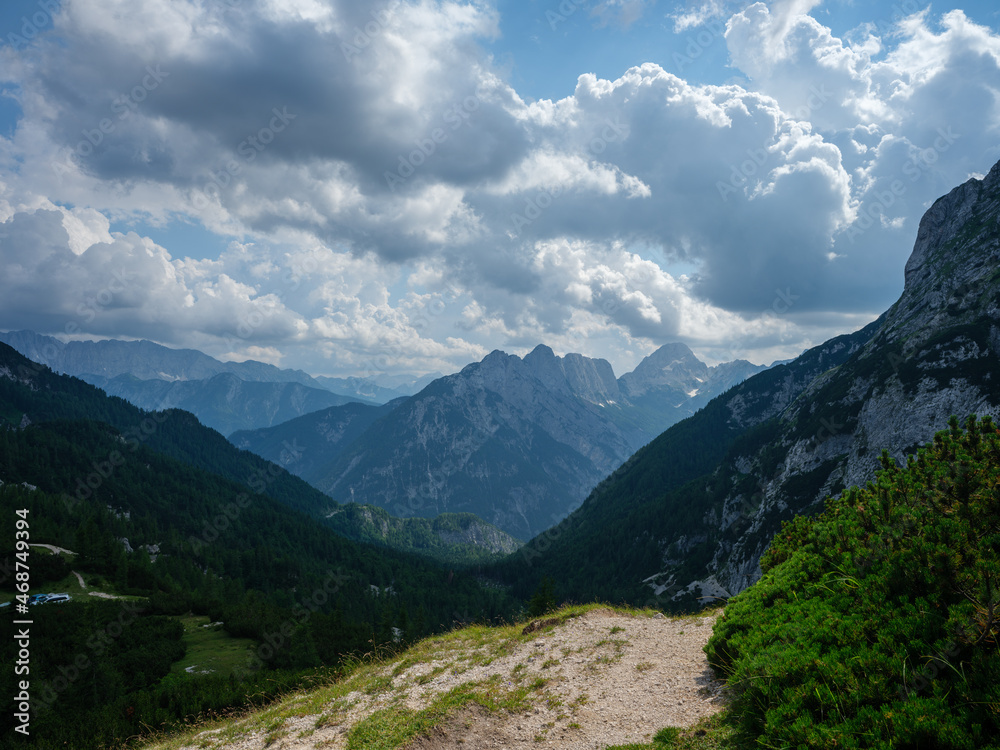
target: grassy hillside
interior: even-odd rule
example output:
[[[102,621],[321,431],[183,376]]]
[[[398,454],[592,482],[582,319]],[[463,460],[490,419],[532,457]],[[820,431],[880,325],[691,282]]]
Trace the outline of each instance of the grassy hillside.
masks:
[[[885,454],[878,480],[827,500],[825,512],[812,518],[799,517],[782,527],[764,560],[765,578],[728,602],[704,649],[712,666],[727,680],[730,701],[721,713],[684,726],[667,725],[641,742],[593,745],[611,750],[737,750],[760,747],[959,750],[1000,747],[1000,429],[991,421],[971,418],[963,431],[956,420],[901,467]],[[586,712],[596,712],[601,723],[627,696],[609,669],[632,656],[631,674],[636,682],[655,666],[630,651],[643,646],[666,656],[669,694],[675,698],[685,662],[669,645],[636,641],[633,622],[657,623],[653,611],[616,609],[602,627],[593,617],[609,610],[602,605],[567,606],[538,621],[498,627],[471,626],[425,640],[398,654],[355,662],[335,680],[236,721],[208,722],[183,735],[163,739],[154,749],[260,747],[282,740],[313,742],[318,747],[343,734],[348,750],[453,747],[456,740],[474,747],[485,737],[510,739],[506,729],[552,715],[533,740],[540,745],[558,747],[571,738]],[[565,639],[565,631],[589,617],[588,627],[602,639],[574,648]],[[580,675],[563,676],[562,665],[576,661],[597,681],[570,701],[566,690],[579,689]],[[715,616],[689,617],[682,628],[692,631]],[[425,686],[438,685],[416,706],[412,702]]]
[[[314,678],[315,670],[340,665],[345,657],[385,643],[404,643],[451,626],[455,620],[477,621],[510,616],[520,605],[504,593],[426,559],[349,540],[289,505],[316,491],[266,461],[239,451],[184,412],[148,413],[106,396],[78,380],[54,374],[0,348],[0,403],[12,417],[0,430],[0,504],[9,511],[0,544],[0,599],[16,594],[15,561],[25,555],[31,572],[29,594],[64,590],[74,596],[68,603],[40,607],[32,633],[33,747],[118,747],[129,737],[209,711],[224,711],[269,699]],[[223,632],[196,632],[183,626],[189,613],[222,623]],[[101,592],[128,595],[124,601],[85,596],[72,570]],[[14,639],[0,640],[0,660],[9,665],[18,657]],[[0,693],[16,695],[14,670],[0,671]],[[27,544],[51,544],[77,553],[68,560]],[[12,738],[13,714],[0,718],[0,744]],[[27,538],[14,539],[14,520],[22,521]]]
[[[665,726],[643,715],[644,708],[621,699],[630,688],[643,692],[669,678],[676,698],[681,676],[697,692],[697,670],[682,674],[663,652],[697,651],[707,638],[713,615],[666,620],[653,611],[615,608],[594,604],[562,607],[537,620],[490,627],[472,625],[420,641],[407,649],[355,661],[325,685],[292,695],[262,711],[254,711],[235,720],[205,721],[182,733],[164,737],[149,750],[177,750],[181,748],[259,748],[298,742],[301,747],[343,746],[350,750],[453,747],[455,742],[473,748],[492,746],[558,746],[565,741],[593,744],[600,737],[647,737],[650,744],[628,744],[621,748],[716,748],[731,731],[710,716],[719,708],[704,705],[690,727]],[[646,695],[661,715],[670,715],[670,708],[653,695]],[[693,703],[710,703],[699,695]]]

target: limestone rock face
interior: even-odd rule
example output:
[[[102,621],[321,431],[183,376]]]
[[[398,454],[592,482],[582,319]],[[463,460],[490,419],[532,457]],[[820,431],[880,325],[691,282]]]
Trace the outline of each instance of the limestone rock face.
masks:
[[[695,357],[692,351],[684,344],[676,343],[662,346],[656,352],[646,357],[632,372],[622,376],[621,381],[623,389],[629,396],[638,397],[655,388],[669,387],[680,393],[685,393],[697,389],[709,379],[711,369]]]
[[[883,449],[900,462],[946,428],[950,417],[1000,415],[1000,164],[982,180],[971,180],[935,202],[921,221],[899,300],[876,320],[856,332],[837,337],[735,385],[689,419],[663,432],[600,484],[572,516],[525,576],[560,573],[570,596],[594,591],[606,597],[626,595],[640,604],[694,606],[741,591],[761,577],[759,560],[783,522],[797,515],[817,511],[826,496],[874,479]],[[632,399],[651,382],[682,389],[685,377],[697,368],[679,346],[659,352],[619,385],[624,397]]]
[[[399,516],[430,516],[452,512],[472,512],[517,538],[528,539],[557,523],[580,504],[592,488],[637,450],[670,425],[694,412],[717,389],[724,389],[762,368],[748,363],[729,363],[713,369],[698,361],[685,345],[662,346],[633,372],[617,380],[609,362],[572,353],[559,358],[548,346],[540,345],[523,358],[497,350],[458,373],[438,379],[375,422],[325,465],[315,462],[303,477],[338,501],[376,504]],[[241,432],[240,444],[251,448],[255,439]]]
[[[982,180],[970,180],[934,203],[920,223],[914,248],[905,268],[905,288],[899,300],[880,318],[872,338],[843,364],[817,378],[780,413],[780,429],[769,451],[731,456],[721,469],[730,475],[732,487],[754,486],[754,492],[732,490],[724,496],[720,527],[716,527],[712,561],[705,570],[733,594],[760,577],[758,561],[780,521],[811,508],[828,493],[873,479],[884,448],[900,462],[945,427],[950,416],[1000,416],[1000,173],[1000,163]]]

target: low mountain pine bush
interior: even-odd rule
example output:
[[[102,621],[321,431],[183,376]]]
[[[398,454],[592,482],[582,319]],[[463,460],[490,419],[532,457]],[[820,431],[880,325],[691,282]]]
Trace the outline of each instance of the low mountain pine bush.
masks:
[[[954,416],[949,427],[900,467],[885,453],[877,480],[828,499],[822,515],[796,518],[782,526],[761,562],[763,579],[731,600],[705,649],[714,668],[726,676],[734,692],[733,716],[738,724],[738,746],[780,748],[1000,748],[1000,432],[990,419],[969,418],[964,432]]]

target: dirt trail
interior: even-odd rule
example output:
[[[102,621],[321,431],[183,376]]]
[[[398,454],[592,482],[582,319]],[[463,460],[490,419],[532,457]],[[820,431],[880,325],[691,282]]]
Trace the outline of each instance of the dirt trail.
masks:
[[[252,730],[229,742],[215,737],[218,730],[199,734],[187,748],[215,748],[219,750],[343,750],[352,727],[379,709],[395,705],[417,710],[427,707],[434,698],[462,684],[500,676],[501,684],[545,679],[545,687],[534,694],[533,707],[523,713],[492,713],[474,705],[461,709],[430,732],[409,742],[407,750],[438,750],[478,748],[592,750],[632,742],[648,742],[657,731],[665,726],[688,727],[724,708],[723,684],[713,678],[703,650],[719,612],[699,618],[673,619],[595,610],[542,630],[536,636],[484,664],[464,656],[458,661],[454,650],[400,670],[394,661],[382,671],[393,679],[383,693],[351,692],[336,720],[317,723],[317,713],[287,719],[277,735]]]
[[[47,549],[56,554],[65,553],[63,554],[75,555],[76,553],[64,548],[44,543],[32,543],[28,546],[35,547],[42,547]]]

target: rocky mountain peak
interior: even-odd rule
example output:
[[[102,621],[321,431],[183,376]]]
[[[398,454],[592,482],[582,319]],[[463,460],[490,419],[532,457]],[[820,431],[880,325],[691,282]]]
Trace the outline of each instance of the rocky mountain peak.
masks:
[[[540,344],[523,358],[523,362],[526,368],[549,388],[556,391],[567,392],[569,388],[566,378],[561,366],[561,359],[556,356],[551,348],[545,345]]]
[[[474,372],[478,372],[482,374],[505,370],[509,365],[511,356],[501,350],[497,349],[492,351],[480,361],[471,363],[462,368],[459,374],[470,374]]]
[[[551,348],[540,344],[523,359],[524,363],[539,380],[552,390],[571,394],[594,403],[604,403],[616,401],[620,398],[619,388],[611,364],[603,359],[589,358],[577,353],[570,353],[562,357],[556,356]]]
[[[528,354],[523,358],[526,363],[539,360],[556,360],[557,358],[553,350],[548,346],[544,344],[539,344]]]
[[[913,250],[905,268],[905,285],[903,294],[886,316],[883,338],[906,340],[906,355],[924,339],[924,333],[943,327],[971,321],[984,313],[995,318],[1000,306],[1000,299],[983,299],[983,292],[996,284],[1000,275],[1000,162],[982,180],[972,179],[954,189],[934,203],[921,220]]]
[[[589,358],[577,353],[568,353],[562,360],[563,369],[573,391],[579,396],[595,403],[618,402],[621,398],[621,393],[611,365],[607,360]]]
[[[664,345],[643,359],[633,371],[622,376],[619,383],[623,390],[630,395],[635,396],[643,394],[653,388],[667,387],[686,393],[699,388],[699,384],[707,380],[709,376],[709,367],[695,356],[688,346],[679,342]]]
[[[984,261],[991,257],[995,258],[998,245],[996,219],[1000,211],[1000,162],[998,162],[982,180],[972,178],[936,201],[921,219],[913,251],[905,266],[905,292],[914,293],[924,280],[934,277],[939,280],[945,263],[958,263],[961,256],[977,255]],[[974,265],[982,265],[974,258],[969,258]],[[985,248],[982,240],[992,240]]]

